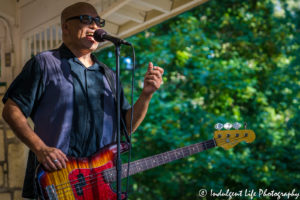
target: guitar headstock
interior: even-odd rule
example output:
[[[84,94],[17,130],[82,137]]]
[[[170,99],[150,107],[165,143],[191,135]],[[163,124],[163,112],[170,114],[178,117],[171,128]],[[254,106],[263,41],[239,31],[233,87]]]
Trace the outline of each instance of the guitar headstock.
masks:
[[[253,142],[255,139],[255,134],[253,130],[246,130],[248,129],[240,130],[239,129],[241,126],[241,124],[236,122],[235,124],[225,123],[224,125],[219,123],[215,125],[215,128],[219,130],[214,132],[214,138],[217,146],[219,146],[227,150],[234,147],[236,145],[242,141],[249,143]],[[236,130],[228,130],[233,127]],[[228,129],[226,130],[220,130],[223,128]],[[246,129],[246,124],[245,127]]]

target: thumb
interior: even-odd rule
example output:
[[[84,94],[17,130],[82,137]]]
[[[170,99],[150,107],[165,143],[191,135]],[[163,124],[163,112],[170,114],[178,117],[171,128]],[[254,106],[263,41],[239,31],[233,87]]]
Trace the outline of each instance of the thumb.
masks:
[[[153,69],[153,63],[151,62],[150,61],[148,67],[148,71],[154,70]]]

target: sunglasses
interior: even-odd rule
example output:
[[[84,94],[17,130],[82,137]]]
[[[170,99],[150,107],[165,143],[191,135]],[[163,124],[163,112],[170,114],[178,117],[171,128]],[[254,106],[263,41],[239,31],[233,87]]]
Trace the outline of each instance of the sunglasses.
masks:
[[[105,25],[105,20],[101,18],[98,16],[94,18],[94,17],[87,15],[79,15],[81,16],[77,16],[71,17],[67,19],[66,18],[66,22],[70,20],[77,19],[79,19],[82,24],[84,24],[89,25],[93,23],[93,21],[95,22],[98,27],[104,27]]]

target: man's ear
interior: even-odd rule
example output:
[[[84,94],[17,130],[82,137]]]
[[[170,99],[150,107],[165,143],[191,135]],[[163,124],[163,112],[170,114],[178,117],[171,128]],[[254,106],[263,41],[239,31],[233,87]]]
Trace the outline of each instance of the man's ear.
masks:
[[[68,33],[69,31],[69,27],[67,23],[63,23],[61,27],[62,29],[62,33]]]

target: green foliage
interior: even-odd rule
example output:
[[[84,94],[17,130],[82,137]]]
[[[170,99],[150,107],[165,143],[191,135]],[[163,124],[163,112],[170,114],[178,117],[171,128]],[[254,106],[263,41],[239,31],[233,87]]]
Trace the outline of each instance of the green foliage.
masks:
[[[290,5],[296,5],[297,1],[292,1],[288,4],[284,1],[258,0],[211,0],[205,4],[127,39],[135,45],[137,58],[136,83],[137,89],[134,91],[136,98],[142,89],[143,76],[147,69],[147,63],[151,61],[165,69],[164,83],[153,97],[146,118],[133,137],[133,160],[213,138],[213,125],[218,122],[248,122],[248,128],[255,130],[256,140],[250,144],[242,143],[228,151],[217,148],[162,166],[132,177],[133,187],[129,199],[197,199],[199,189],[203,188],[216,191],[229,189],[233,191],[245,190],[272,189],[283,192],[291,191],[295,188],[299,193],[300,187],[300,103],[300,58],[299,33],[300,23],[298,19],[300,15],[299,7]],[[113,48],[108,48],[98,53],[98,57],[109,65],[114,66],[114,59],[107,58],[107,54],[113,54]],[[130,94],[130,71],[122,70],[122,80],[126,94]],[[122,55],[131,55],[130,49],[123,48]]]

